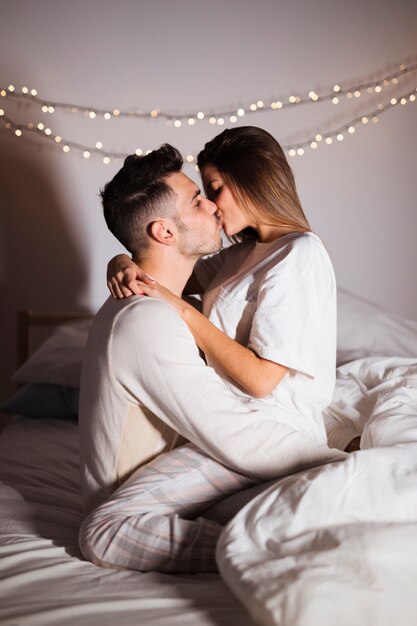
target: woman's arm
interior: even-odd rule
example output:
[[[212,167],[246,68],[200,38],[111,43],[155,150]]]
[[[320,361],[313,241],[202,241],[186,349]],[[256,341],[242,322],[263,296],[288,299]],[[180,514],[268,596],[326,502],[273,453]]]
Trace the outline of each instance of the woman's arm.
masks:
[[[220,369],[250,395],[257,398],[262,398],[270,394],[282,380],[288,372],[288,368],[272,361],[260,357],[250,350],[229,337],[219,329],[193,307],[187,306],[182,315],[193,335],[197,344],[216,367]]]
[[[174,306],[190,329],[197,344],[215,366],[225,374],[250,395],[257,398],[262,398],[270,394],[287,374],[288,368],[272,361],[259,357],[251,350],[243,346],[226,335],[193,307],[161,285],[155,283],[151,285],[140,284],[144,294],[163,300]]]
[[[116,299],[127,297],[134,295],[142,295],[143,292],[139,285],[138,281],[153,283],[152,279],[137,265],[132,260],[127,254],[119,254],[111,259],[107,267],[107,284],[112,296]],[[193,273],[186,284],[184,290],[184,295],[202,294],[203,289],[196,275]]]
[[[142,295],[143,293],[138,284],[138,280],[146,281],[148,277],[146,273],[141,270],[132,260],[127,254],[119,254],[111,259],[107,267],[107,285],[113,297],[116,299],[127,297],[134,295]]]

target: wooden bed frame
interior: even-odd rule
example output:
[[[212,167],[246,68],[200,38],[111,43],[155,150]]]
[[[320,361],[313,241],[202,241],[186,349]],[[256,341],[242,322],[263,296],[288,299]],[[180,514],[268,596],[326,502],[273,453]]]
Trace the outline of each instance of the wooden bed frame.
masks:
[[[62,312],[52,313],[46,313],[36,312],[28,309],[18,311],[17,336],[17,364],[19,368],[29,356],[32,350],[32,332],[35,327],[53,327],[66,322],[72,321],[92,319],[94,315],[88,312],[80,312],[66,313]]]

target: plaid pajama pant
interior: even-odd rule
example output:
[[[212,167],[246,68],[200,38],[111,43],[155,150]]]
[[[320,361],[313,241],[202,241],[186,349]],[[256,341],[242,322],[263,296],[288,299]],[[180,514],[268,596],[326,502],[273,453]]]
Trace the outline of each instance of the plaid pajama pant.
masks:
[[[218,571],[215,559],[215,548],[222,526],[214,521],[197,515],[218,500],[259,482],[227,468],[210,457],[194,445],[189,443],[160,456],[140,468],[101,505],[87,516],[80,529],[80,547],[86,559],[100,566],[146,571],[179,572]]]

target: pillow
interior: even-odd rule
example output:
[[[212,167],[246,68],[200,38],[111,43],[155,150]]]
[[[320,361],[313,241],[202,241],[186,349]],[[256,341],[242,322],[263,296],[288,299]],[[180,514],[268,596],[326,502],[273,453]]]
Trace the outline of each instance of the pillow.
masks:
[[[75,388],[79,387],[82,361],[85,347],[92,320],[85,320],[58,326],[51,335],[28,359],[12,376],[12,381],[25,384],[34,384],[45,383]]]
[[[60,385],[42,384],[29,384],[15,394],[0,406],[0,411],[34,418],[45,418],[76,419],[78,415],[79,389]]]
[[[351,293],[346,290],[338,288],[338,324],[337,347],[337,366],[341,365],[349,361],[370,356],[386,356],[417,357],[417,322],[409,320],[388,311],[379,306]]]

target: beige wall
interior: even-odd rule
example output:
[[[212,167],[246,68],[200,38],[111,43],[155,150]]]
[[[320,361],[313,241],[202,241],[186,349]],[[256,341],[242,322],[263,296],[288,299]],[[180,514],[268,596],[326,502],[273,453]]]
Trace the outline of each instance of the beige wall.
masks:
[[[164,108],[176,113],[216,109],[316,90],[360,78],[375,78],[379,70],[388,72],[404,61],[416,61],[417,4],[408,0],[350,1],[319,0],[231,2],[216,0],[209,2],[156,0],[152,2],[95,0],[50,0],[2,2],[0,6],[1,85],[34,86],[44,98],[111,108]],[[20,306],[45,310],[96,309],[107,296],[104,277],[106,261],[121,248],[104,227],[97,191],[120,167],[121,161],[104,166],[98,158],[87,161],[75,153],[68,155],[38,138],[18,139],[0,126],[0,268],[2,345],[1,358],[1,396],[7,392],[7,380],[14,367],[15,312]],[[333,258],[339,284],[404,316],[417,319],[416,271],[417,264],[416,145],[417,103],[411,103],[386,112],[377,124],[367,124],[351,137],[292,160],[301,198],[314,229],[324,238]],[[186,154],[196,154],[205,142],[222,129],[203,122],[193,127],[169,128],[162,121],[92,120],[64,113],[45,115],[38,108],[0,99],[0,107],[18,121],[47,121],[55,133],[89,145],[100,139],[107,148],[129,152],[138,147],[153,148],[168,140]],[[270,131],[284,144],[339,125],[397,94],[417,86],[417,72],[376,99],[374,94],[335,105],[326,103],[244,117],[241,123],[259,125]]]

